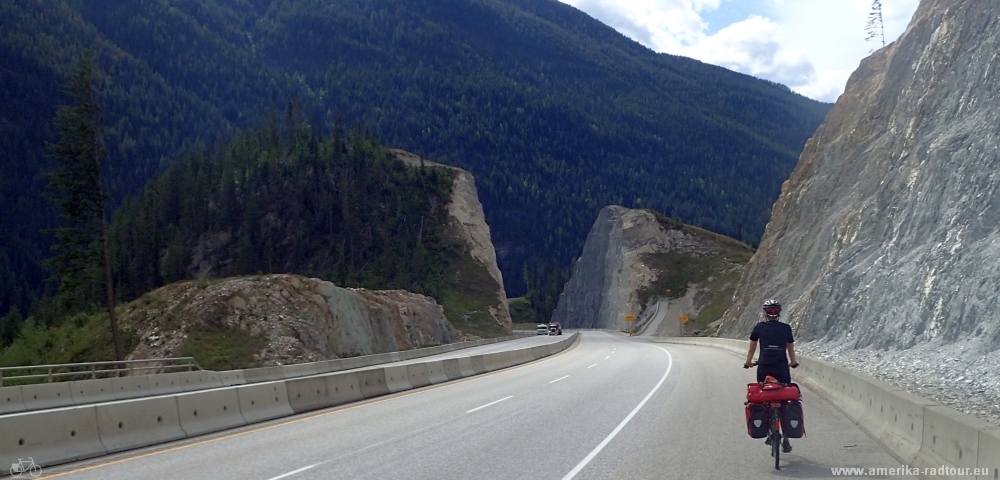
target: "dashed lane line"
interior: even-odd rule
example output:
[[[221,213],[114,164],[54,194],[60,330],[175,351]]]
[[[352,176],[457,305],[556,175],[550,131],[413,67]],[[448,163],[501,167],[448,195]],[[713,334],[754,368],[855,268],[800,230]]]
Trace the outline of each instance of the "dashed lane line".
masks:
[[[486,404],[468,411],[465,413],[471,413],[507,400],[511,398],[513,398],[513,396],[509,396],[499,400]]]

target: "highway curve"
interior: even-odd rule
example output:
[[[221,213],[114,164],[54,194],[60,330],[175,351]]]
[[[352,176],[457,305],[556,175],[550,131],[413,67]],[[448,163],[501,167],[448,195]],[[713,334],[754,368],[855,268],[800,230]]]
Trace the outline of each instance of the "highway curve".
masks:
[[[733,353],[706,347],[651,343],[601,331],[584,331],[580,343],[561,354],[518,367],[448,383],[187,440],[48,469],[45,475],[73,479],[137,478],[148,479],[203,478],[276,479],[606,479],[831,478],[831,466],[898,467],[900,463],[828,403],[809,391],[803,392],[808,437],[793,441],[794,452],[783,456],[783,470],[776,472],[763,441],[747,437],[742,404],[747,381],[753,381],[753,372],[741,369],[742,359]]]

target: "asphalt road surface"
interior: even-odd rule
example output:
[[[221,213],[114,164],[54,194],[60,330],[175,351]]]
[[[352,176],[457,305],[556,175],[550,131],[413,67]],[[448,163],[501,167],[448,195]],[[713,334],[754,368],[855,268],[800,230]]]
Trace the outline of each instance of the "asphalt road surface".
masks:
[[[706,347],[651,343],[605,332],[586,331],[580,343],[561,354],[507,370],[164,445],[137,450],[45,470],[45,475],[77,479],[135,478],[150,479],[201,478],[262,479],[654,479],[833,478],[831,467],[899,467],[900,463],[826,401],[804,390],[807,438],[793,440],[794,452],[782,456],[783,469],[775,472],[768,447],[746,435],[743,407],[746,383],[754,380],[753,372],[741,369],[742,359],[733,353]],[[518,342],[550,341],[561,337],[518,340]]]

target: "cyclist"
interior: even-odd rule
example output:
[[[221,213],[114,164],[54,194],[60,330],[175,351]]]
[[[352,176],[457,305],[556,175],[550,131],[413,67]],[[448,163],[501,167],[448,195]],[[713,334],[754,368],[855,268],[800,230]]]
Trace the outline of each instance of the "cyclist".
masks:
[[[763,305],[763,312],[767,321],[760,322],[755,326],[750,336],[750,342],[744,368],[749,370],[753,365],[753,358],[759,342],[761,346],[761,350],[758,360],[757,381],[762,383],[769,375],[781,383],[791,383],[790,368],[796,368],[798,364],[794,349],[794,339],[790,325],[779,321],[781,306],[776,299],[767,299]],[[782,446],[783,453],[788,453],[793,449],[785,436]]]

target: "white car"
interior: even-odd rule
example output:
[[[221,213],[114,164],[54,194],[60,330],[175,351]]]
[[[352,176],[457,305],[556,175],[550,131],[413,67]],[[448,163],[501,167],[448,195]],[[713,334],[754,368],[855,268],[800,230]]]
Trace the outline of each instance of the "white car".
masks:
[[[536,330],[538,336],[539,335],[549,335],[549,326],[546,324],[539,324]]]

